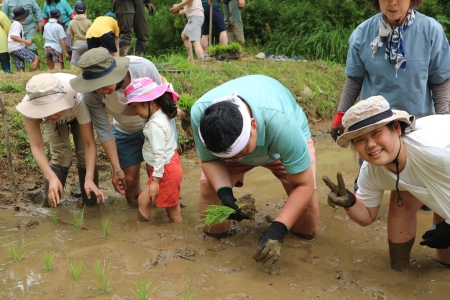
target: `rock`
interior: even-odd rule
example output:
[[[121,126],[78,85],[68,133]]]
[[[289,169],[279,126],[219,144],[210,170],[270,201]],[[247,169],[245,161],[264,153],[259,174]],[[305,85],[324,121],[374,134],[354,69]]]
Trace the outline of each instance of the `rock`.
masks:
[[[43,190],[39,189],[34,189],[36,190],[30,190],[25,193],[25,195],[26,199],[36,204],[41,204],[42,202],[43,194]]]
[[[20,230],[26,230],[31,228],[40,224],[39,221],[33,220],[26,219],[22,220],[18,223],[17,228]]]
[[[303,96],[306,97],[310,97],[312,94],[312,90],[307,86],[306,86],[303,91]]]

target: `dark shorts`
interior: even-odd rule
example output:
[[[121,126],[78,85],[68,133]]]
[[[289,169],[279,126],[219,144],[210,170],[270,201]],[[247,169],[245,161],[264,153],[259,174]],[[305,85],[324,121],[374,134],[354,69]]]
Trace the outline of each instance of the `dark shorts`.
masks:
[[[226,27],[224,19],[224,16],[222,12],[218,6],[213,6],[213,24],[214,26],[219,32],[226,31]],[[210,14],[210,5],[203,5],[205,18],[204,22],[202,26],[202,35],[209,35],[209,26],[210,20],[209,22]]]
[[[103,47],[107,49],[110,53],[113,53],[118,52],[115,41],[115,36],[113,32],[112,31],[105,34],[100,37],[97,37],[87,38],[87,41],[88,49]]]
[[[63,63],[63,60],[62,53],[57,51],[54,49],[48,46],[44,48],[44,51],[46,59],[54,62],[55,63]]]
[[[17,70],[24,69],[25,69],[25,65],[24,63],[25,61],[30,63],[34,61],[34,60],[37,55],[33,52],[32,51],[27,49],[28,48],[23,48],[10,52],[10,55],[13,59],[13,61],[17,69]]]
[[[113,127],[113,131],[115,138],[117,149],[120,166],[123,169],[132,166],[140,164],[144,160],[142,154],[142,150],[144,142],[143,131],[141,130],[132,134],[126,134],[120,131]]]

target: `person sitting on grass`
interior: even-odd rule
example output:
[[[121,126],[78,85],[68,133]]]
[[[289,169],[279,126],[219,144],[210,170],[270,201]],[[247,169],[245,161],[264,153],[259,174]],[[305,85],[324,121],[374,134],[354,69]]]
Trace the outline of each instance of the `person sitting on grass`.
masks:
[[[172,88],[171,84],[167,83],[159,85],[150,78],[138,78],[130,83],[125,90],[127,101],[122,110],[121,114],[131,116],[138,115],[143,119],[147,120],[143,132],[145,138],[142,153],[147,165],[147,171],[149,178],[147,184],[138,197],[138,222],[148,222],[151,215],[151,202],[155,203],[157,208],[165,208],[170,222],[182,223],[181,211],[179,201],[181,183],[183,174],[180,159],[177,151],[176,130],[173,120],[177,115],[177,108],[175,104],[179,96]]]
[[[65,42],[66,34],[62,26],[58,22],[61,16],[59,9],[53,7],[50,11],[50,18],[48,23],[44,27],[44,32],[43,36],[45,40],[44,49],[45,55],[47,60],[47,64],[49,71],[54,69],[59,70],[63,70],[63,63],[62,50],[64,50],[64,54],[66,59],[70,60],[70,56],[67,50]]]
[[[14,15],[12,18],[14,21],[11,26],[9,31],[8,38],[8,50],[13,60],[16,67],[19,72],[24,72],[25,68],[25,61],[31,63],[30,67],[30,71],[33,71],[37,69],[39,65],[39,57],[35,53],[28,49],[24,46],[30,46],[34,43],[31,41],[24,39],[24,33],[23,29],[22,24],[26,19],[30,12],[28,9],[25,9],[21,6],[16,6],[13,11]]]
[[[343,118],[344,132],[337,137],[336,143],[343,148],[351,146],[364,161],[361,167],[357,183],[359,187],[355,194],[346,189],[342,176],[339,172],[337,185],[325,176],[323,179],[331,191],[328,196],[328,203],[333,207],[344,207],[349,217],[361,226],[367,226],[376,221],[385,189],[391,191],[389,207],[387,232],[391,264],[391,268],[397,271],[404,271],[408,269],[410,260],[410,253],[415,240],[416,230],[416,213],[424,203],[435,213],[432,227],[426,231],[422,237],[421,245],[436,249],[436,259],[442,266],[450,266],[450,154],[450,137],[444,130],[450,128],[450,115],[432,115],[416,119],[403,110],[392,110],[387,100],[381,96],[375,96],[359,102],[346,111]]]
[[[203,49],[201,43],[201,30],[204,20],[204,12],[201,0],[183,0],[181,3],[173,5],[170,11],[172,14],[177,15],[185,14],[188,19],[188,21],[181,35],[183,41],[185,45],[188,55],[188,61],[194,61],[192,46],[193,45],[198,59],[205,60],[209,60],[210,58],[204,54]]]
[[[56,207],[60,202],[63,190],[73,158],[70,136],[71,132],[75,150],[82,200],[82,205],[91,206],[104,201],[104,195],[98,188],[98,171],[95,165],[96,161],[96,146],[93,133],[90,113],[83,101],[71,87],[68,81],[77,76],[70,74],[56,73],[54,74],[44,73],[32,77],[26,84],[26,95],[16,108],[23,116],[33,158],[45,176],[42,206],[47,207],[51,206]],[[50,163],[44,148],[43,133],[50,148],[51,158]]]
[[[82,54],[88,50],[86,35],[87,31],[92,24],[91,20],[87,19],[86,14],[87,11],[85,3],[81,1],[77,1],[74,6],[75,15],[72,21],[71,21],[67,30],[67,33],[73,41],[71,62],[71,70],[74,70],[79,59]]]
[[[120,30],[118,24],[116,14],[109,12],[104,16],[97,17],[87,31],[86,35],[87,41],[88,49],[103,47],[107,49],[112,56],[119,56],[119,38]]]

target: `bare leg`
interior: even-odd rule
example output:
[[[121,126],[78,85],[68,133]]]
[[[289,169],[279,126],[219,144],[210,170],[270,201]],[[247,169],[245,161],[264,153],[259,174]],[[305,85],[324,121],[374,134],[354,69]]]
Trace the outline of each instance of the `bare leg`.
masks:
[[[221,33],[220,31],[219,38],[219,43],[223,45],[228,45],[228,38],[227,33],[226,31],[222,31]]]
[[[176,205],[171,207],[167,207],[166,210],[166,212],[168,216],[171,223],[181,223],[182,221],[181,213],[181,209],[179,204]]]
[[[196,55],[198,59],[202,59],[204,56],[204,54],[202,46],[200,42],[201,41],[194,41],[193,43]]]
[[[39,66],[39,56],[36,56],[30,66],[30,71],[35,71]]]
[[[403,206],[399,207],[397,205],[397,191],[391,191],[387,226],[389,245],[390,257],[397,261],[391,261],[391,268],[397,271],[404,271],[409,267],[410,253],[413,245],[416,232],[417,218],[416,214],[422,204],[418,199],[408,192],[400,192],[403,200]]]
[[[138,197],[141,191],[139,180],[140,178],[140,164],[136,164],[138,165],[131,166],[123,169],[125,176],[126,189],[125,194],[128,203],[133,205],[137,205],[138,203]]]
[[[119,56],[119,52],[115,52],[110,54],[113,56]]]
[[[207,52],[208,47],[208,43],[209,35],[202,35],[201,41],[201,45],[204,53],[206,54]]]
[[[307,207],[304,211],[299,218],[290,229],[290,233],[291,232],[301,237],[309,240],[313,239],[318,228],[319,220],[319,212],[318,197],[316,191],[314,191],[313,195],[310,200],[310,202]]]
[[[138,198],[138,223],[142,222],[146,222],[150,220],[151,214],[151,203],[149,193],[149,185],[146,185],[145,187],[140,194]]]
[[[52,60],[48,60],[47,58],[47,65],[49,70],[53,70],[55,66],[54,67],[54,62]]]
[[[191,42],[190,42],[188,37],[186,35],[182,34],[181,36],[184,43],[187,51],[188,53],[188,61],[194,61],[193,55],[192,46]]]
[[[62,63],[55,63],[55,69],[58,70],[62,70]]]

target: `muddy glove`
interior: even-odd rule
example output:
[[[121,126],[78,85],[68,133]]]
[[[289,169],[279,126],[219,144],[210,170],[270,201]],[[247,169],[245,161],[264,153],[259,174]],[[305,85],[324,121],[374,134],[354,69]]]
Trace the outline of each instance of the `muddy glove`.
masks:
[[[328,203],[331,207],[336,208],[336,205],[341,207],[348,208],[352,207],[356,202],[356,196],[351,192],[345,188],[345,184],[341,173],[338,171],[337,176],[338,185],[334,184],[327,176],[323,176],[323,180],[327,186],[332,190],[328,195]]]
[[[447,249],[450,245],[450,225],[444,221],[434,225],[429,229],[425,233],[422,237],[423,240],[420,243],[420,245],[425,245],[431,248],[442,249]]]
[[[253,257],[257,262],[262,262],[264,265],[267,261],[272,260],[272,265],[277,261],[281,253],[281,249],[284,237],[288,231],[288,228],[282,223],[277,221],[273,221],[270,227],[263,232],[259,238],[257,249]]]
[[[331,127],[331,135],[335,142],[337,140],[338,136],[339,136],[344,133],[345,128],[344,127],[342,124],[342,119],[344,115],[344,112],[336,112],[336,115]]]
[[[231,187],[222,187],[217,190],[217,194],[223,205],[227,206],[235,210],[228,218],[230,220],[242,221],[244,219],[250,219],[249,217],[241,212],[237,204],[235,203],[237,200],[234,196]]]

